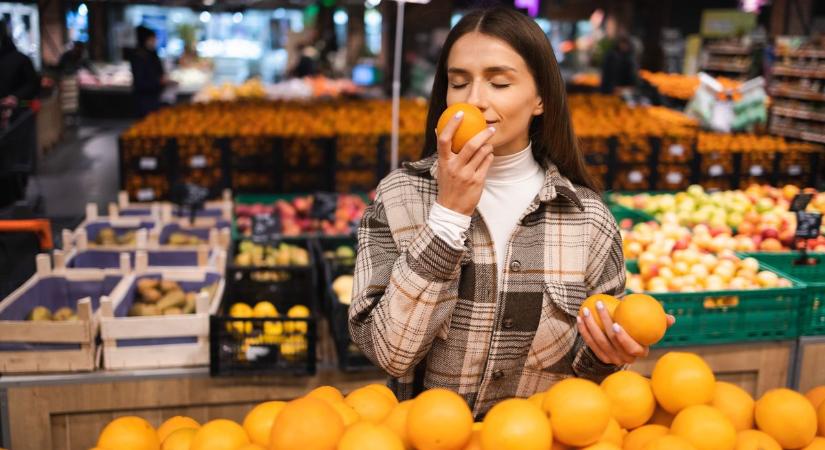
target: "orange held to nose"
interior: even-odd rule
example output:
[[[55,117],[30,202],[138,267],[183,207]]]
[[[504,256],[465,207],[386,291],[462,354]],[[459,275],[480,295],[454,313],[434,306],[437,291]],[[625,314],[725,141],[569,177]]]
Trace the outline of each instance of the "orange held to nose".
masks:
[[[456,103],[446,109],[439,118],[437,126],[437,132],[440,136],[445,127],[456,114],[461,110],[464,114],[462,120],[452,139],[452,149],[453,153],[459,153],[464,146],[468,141],[487,127],[486,120],[480,110],[476,107],[467,103]]]

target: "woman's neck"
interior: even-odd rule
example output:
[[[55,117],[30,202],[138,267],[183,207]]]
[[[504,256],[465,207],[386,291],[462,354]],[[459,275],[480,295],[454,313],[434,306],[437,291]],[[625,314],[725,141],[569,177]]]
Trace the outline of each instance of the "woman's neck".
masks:
[[[517,183],[529,178],[541,169],[539,165],[535,160],[532,153],[532,148],[529,141],[526,146],[519,151],[515,153],[507,155],[495,155],[487,174],[486,179],[486,183],[499,184],[508,184]]]

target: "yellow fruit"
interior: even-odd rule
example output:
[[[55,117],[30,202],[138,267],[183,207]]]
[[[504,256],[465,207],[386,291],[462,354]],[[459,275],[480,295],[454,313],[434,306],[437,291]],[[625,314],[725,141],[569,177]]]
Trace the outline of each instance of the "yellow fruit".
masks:
[[[534,394],[527,399],[532,402],[537,406],[541,408],[543,403],[544,399],[545,392],[539,392],[535,394]]]
[[[320,399],[303,397],[289,402],[284,406],[272,426],[270,438],[270,450],[332,450],[336,448],[337,444],[344,432],[344,424],[342,418],[330,404]]]
[[[236,449],[237,450],[268,450],[264,447],[260,446],[256,444],[251,443],[242,446]]]
[[[628,371],[619,371],[605,378],[600,386],[610,400],[612,415],[623,428],[631,429],[636,428],[648,422],[654,413],[656,406],[656,401],[648,379],[634,372]]]
[[[653,415],[647,423],[648,424],[662,425],[668,428],[670,427],[675,416],[661,408],[658,404]]]
[[[355,410],[363,420],[380,423],[386,418],[396,405],[384,394],[374,389],[363,387],[352,392],[346,396],[344,402]]]
[[[711,403],[715,389],[715,377],[711,369],[703,359],[693,353],[669,352],[661,357],[656,363],[652,372],[651,383],[654,395],[660,406],[668,412],[675,414],[688,406]]]
[[[484,419],[481,434],[482,449],[487,450],[548,450],[552,443],[552,430],[549,420],[542,410],[527,400],[521,399],[508,399],[497,404],[490,410]]]
[[[691,443],[680,437],[671,435],[667,435],[655,438],[646,445],[642,450],[697,450]]]
[[[660,425],[645,425],[629,432],[625,437],[623,444],[623,450],[643,450],[648,443],[659,437],[667,435],[670,431],[667,427]]]
[[[395,434],[399,436],[406,447],[412,447],[407,432],[407,421],[408,415],[413,403],[413,400],[406,400],[395,406],[388,416],[384,420],[383,424],[389,427]]]
[[[443,388],[436,388],[425,391],[414,400],[407,417],[407,431],[409,439],[417,450],[458,450],[465,446],[471,437],[473,424],[473,417],[469,407],[463,398],[454,392]]]
[[[301,333],[305,334],[307,332],[308,324],[302,321],[286,321],[284,324],[284,331],[288,333]],[[310,318],[310,311],[305,305],[295,305],[288,310],[287,316],[290,318]]]
[[[161,445],[161,450],[189,450],[194,437],[197,432],[197,428],[178,428],[166,436]]]
[[[191,444],[190,450],[234,450],[243,445],[249,444],[250,441],[244,429],[238,424],[232,421],[224,419],[218,419],[208,422],[199,428]]]
[[[579,316],[584,318],[583,309],[587,308],[593,317],[595,321],[601,330],[605,332],[604,324],[602,323],[601,316],[596,306],[597,302],[600,301],[604,304],[611,318],[613,318],[616,310],[620,302],[616,297],[606,294],[597,294],[589,297],[582,303],[579,309]]]
[[[338,402],[334,402],[330,403],[330,404],[340,416],[343,422],[345,427],[347,427],[357,422],[361,419],[360,415],[351,407],[342,401]]]
[[[773,437],[783,448],[794,449],[801,448],[809,444],[817,434],[817,414],[810,402],[802,395],[789,389],[780,388],[768,391],[755,403],[755,420],[758,428]]]
[[[822,402],[819,407],[817,412],[818,424],[818,432],[819,436],[825,437],[825,402]]]
[[[471,438],[462,450],[483,450],[481,442],[481,437],[482,423],[476,422],[473,426],[472,431]],[[406,448],[410,448],[409,446]]]
[[[191,418],[183,416],[175,416],[168,419],[164,422],[161,425],[157,430],[158,438],[161,443],[165,441],[166,437],[170,435],[173,432],[181,428],[199,428],[200,424],[198,422]]]
[[[236,303],[231,306],[229,313],[230,317],[235,318],[253,318],[253,309],[245,303]],[[230,332],[234,330],[236,332],[240,334],[249,334],[252,330],[252,322],[235,321],[228,324],[227,327]]]
[[[270,302],[266,301],[261,301],[256,304],[253,309],[253,317],[258,318],[277,317],[279,314],[276,307]]]
[[[621,447],[623,443],[626,432],[618,423],[615,418],[611,417],[607,428],[604,433],[599,440],[599,442],[611,443]]]
[[[307,394],[306,397],[311,397],[321,399],[326,401],[330,403],[339,402],[343,402],[344,398],[343,394],[337,388],[330,386],[321,386],[314,389]]]
[[[751,395],[738,386],[725,382],[717,381],[711,406],[715,407],[729,418],[737,431],[752,429],[754,421],[754,401]]]
[[[628,294],[619,304],[615,311],[614,316],[615,321],[638,343],[645,346],[653,345],[663,338],[667,329],[667,316],[660,303],[651,296],[643,294]]]
[[[98,439],[97,446],[102,448],[124,450],[160,450],[160,441],[154,428],[145,420],[139,417],[131,416],[125,416],[115,419],[106,426],[101,433]]]
[[[583,448],[583,450],[620,450],[622,448],[612,443],[604,442],[599,442]]]
[[[255,406],[246,416],[243,422],[243,428],[247,433],[252,443],[254,443],[264,447],[269,446],[270,437],[272,425],[280,412],[287,403],[280,401],[270,401]]]
[[[476,106],[466,103],[457,103],[450,106],[443,112],[438,121],[437,128],[437,132],[439,136],[450,121],[460,110],[464,113],[463,118],[453,136],[451,149],[453,153],[458,153],[462,150],[466,143],[488,126],[482,112]]]
[[[746,430],[738,432],[735,450],[782,450],[781,446],[768,434],[757,430]]]
[[[825,450],[825,438],[821,437],[816,437],[810,444],[801,449],[802,450]]]
[[[375,390],[383,394],[389,399],[396,405],[399,403],[395,395],[390,388],[385,385],[379,384],[371,384],[364,387]]]
[[[695,405],[686,408],[676,415],[671,428],[671,434],[681,437],[691,443],[698,450],[733,450],[736,442],[736,431],[732,423],[722,412],[708,405]]]
[[[599,386],[588,380],[576,378],[568,378],[557,383],[546,393],[543,408],[550,415],[554,440],[557,440],[564,444],[583,447],[595,443],[604,433],[609,423],[611,406],[608,398]]]
[[[353,425],[346,430],[337,446],[337,450],[404,450],[404,445],[401,439],[386,426],[381,424],[376,424],[361,421]]]
[[[823,386],[818,386],[811,389],[805,393],[805,397],[810,401],[815,408],[819,408],[819,407],[825,400],[825,385],[821,385]]]

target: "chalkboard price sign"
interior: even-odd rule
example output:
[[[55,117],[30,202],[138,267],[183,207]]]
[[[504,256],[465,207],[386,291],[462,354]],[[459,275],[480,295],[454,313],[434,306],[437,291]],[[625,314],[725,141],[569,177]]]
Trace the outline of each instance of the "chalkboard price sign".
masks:
[[[260,214],[252,216],[252,241],[256,243],[265,243],[279,240],[282,232],[282,226],[280,218],[276,213],[271,214]]]
[[[812,199],[814,195],[807,193],[806,193],[796,195],[792,200],[789,210],[792,212],[804,211]]]
[[[814,239],[818,237],[820,233],[820,229],[822,222],[822,214],[818,213],[811,213],[803,211],[797,211],[797,227],[795,235],[797,238],[804,239]]]
[[[313,195],[313,201],[309,217],[313,219],[335,221],[335,214],[337,207],[338,197],[338,193],[322,192],[318,192]]]

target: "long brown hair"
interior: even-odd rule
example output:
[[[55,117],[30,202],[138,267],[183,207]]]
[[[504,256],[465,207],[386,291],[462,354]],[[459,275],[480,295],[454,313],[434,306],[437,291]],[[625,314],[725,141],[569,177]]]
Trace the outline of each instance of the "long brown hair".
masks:
[[[446,98],[448,85],[447,62],[452,46],[460,37],[472,32],[479,32],[502,40],[510,45],[525,61],[534,79],[544,107],[543,114],[532,119],[529,129],[529,133],[535,160],[546,168],[550,162],[557,166],[560,172],[574,183],[599,191],[600,185],[588,172],[573,129],[568,108],[565,86],[552,47],[540,27],[530,18],[515,10],[503,7],[497,7],[472,12],[463,17],[448,34],[438,61],[430,100],[425,133],[426,138],[422,158],[436,153],[437,144],[434,130],[441,114],[446,108]]]

